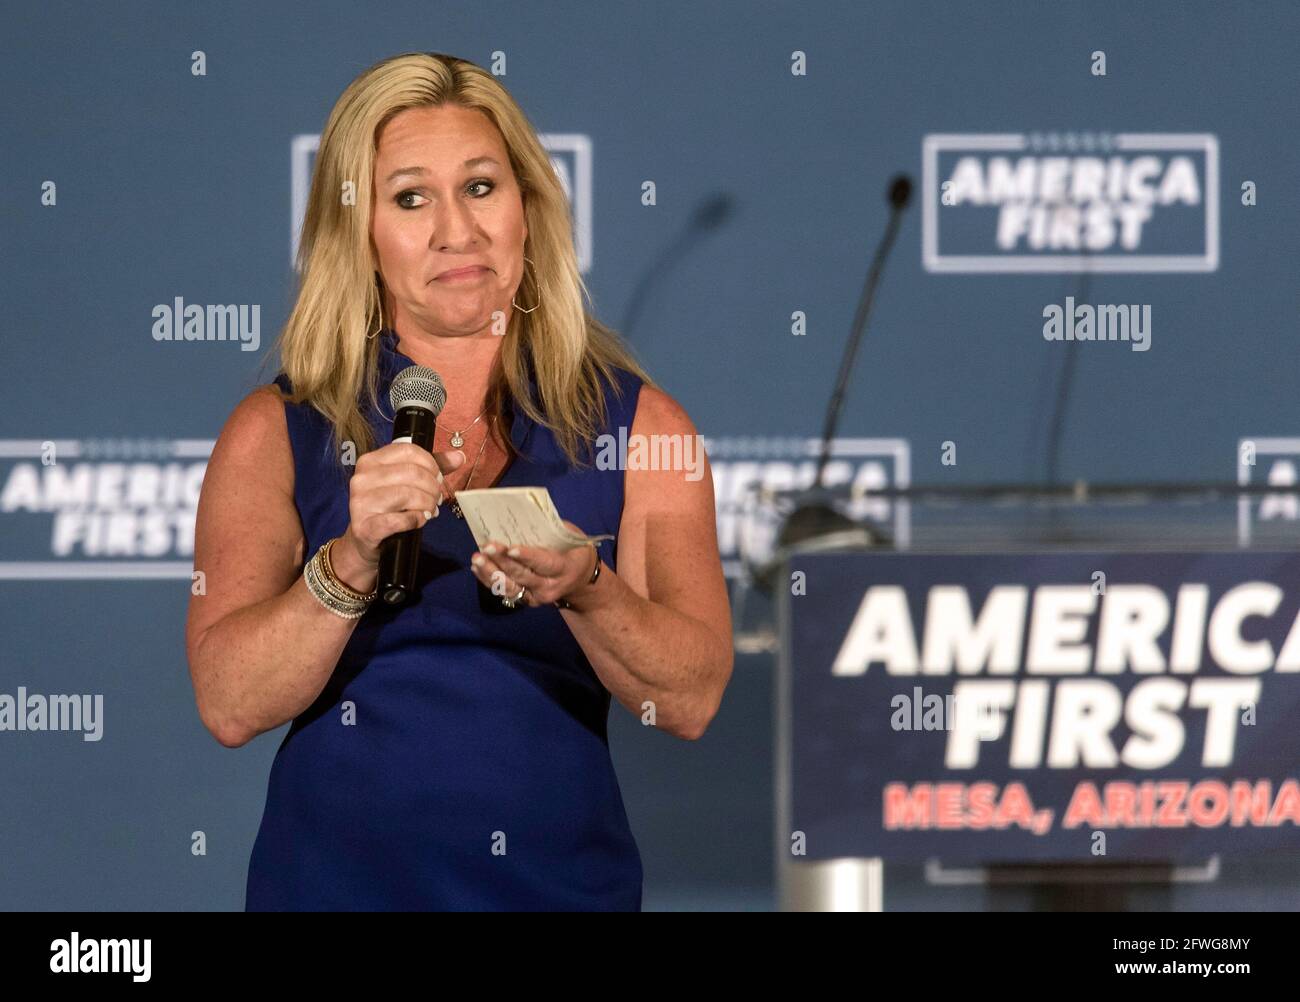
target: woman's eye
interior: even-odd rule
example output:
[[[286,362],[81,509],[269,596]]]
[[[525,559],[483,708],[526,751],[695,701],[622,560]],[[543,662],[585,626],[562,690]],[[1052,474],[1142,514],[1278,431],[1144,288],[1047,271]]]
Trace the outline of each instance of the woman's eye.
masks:
[[[409,198],[421,198],[420,194],[413,189],[399,193],[395,198],[396,204],[401,208],[410,210],[419,208],[419,204],[414,204],[404,201]],[[475,194],[471,197],[483,198],[495,188],[495,183],[488,180],[476,180],[468,185],[466,190],[471,192],[478,187],[488,189],[480,194]]]

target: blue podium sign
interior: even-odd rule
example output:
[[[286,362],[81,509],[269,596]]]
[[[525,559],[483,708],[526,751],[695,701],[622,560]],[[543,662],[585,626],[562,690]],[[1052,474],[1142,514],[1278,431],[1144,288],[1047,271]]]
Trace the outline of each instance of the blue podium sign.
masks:
[[[1186,553],[1048,553],[961,555],[803,552],[790,558],[781,595],[782,643],[778,796],[783,832],[806,858],[881,857],[888,861],[1001,862],[1202,862],[1214,853],[1270,853],[1300,846],[1300,553],[1235,552]]]

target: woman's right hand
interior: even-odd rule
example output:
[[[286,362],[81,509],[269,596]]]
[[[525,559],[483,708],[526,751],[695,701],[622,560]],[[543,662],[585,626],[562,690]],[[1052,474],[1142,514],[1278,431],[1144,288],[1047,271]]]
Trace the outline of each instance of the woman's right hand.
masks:
[[[436,517],[443,499],[442,475],[460,467],[466,459],[461,450],[433,453],[409,442],[396,442],[364,454],[359,458],[349,482],[349,527],[330,553],[335,574],[346,584],[360,591],[369,591],[376,579],[382,542],[394,534],[423,526],[432,517]]]

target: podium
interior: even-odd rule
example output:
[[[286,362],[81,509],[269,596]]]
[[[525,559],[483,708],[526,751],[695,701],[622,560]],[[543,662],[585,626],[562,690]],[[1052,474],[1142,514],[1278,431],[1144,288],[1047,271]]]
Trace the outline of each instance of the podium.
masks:
[[[775,803],[774,845],[779,907],[791,910],[883,910],[889,907],[889,873],[897,864],[922,869],[929,888],[1020,886],[1036,908],[1125,908],[1175,885],[1216,881],[1225,857],[1269,860],[1294,849],[1300,816],[1300,740],[1289,733],[1300,712],[1300,555],[1294,521],[1255,524],[1243,539],[1241,516],[1259,496],[1202,487],[1107,498],[1078,493],[1050,500],[992,494],[972,502],[910,498],[912,535],[908,549],[852,543],[844,533],[786,546],[766,568],[776,626]]]

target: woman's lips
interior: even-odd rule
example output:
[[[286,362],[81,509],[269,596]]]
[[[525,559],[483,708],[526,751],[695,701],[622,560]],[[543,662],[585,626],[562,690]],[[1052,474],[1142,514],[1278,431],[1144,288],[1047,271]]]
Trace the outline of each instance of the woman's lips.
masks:
[[[478,279],[487,274],[490,269],[480,266],[456,269],[445,272],[436,277],[435,281],[462,281]]]

